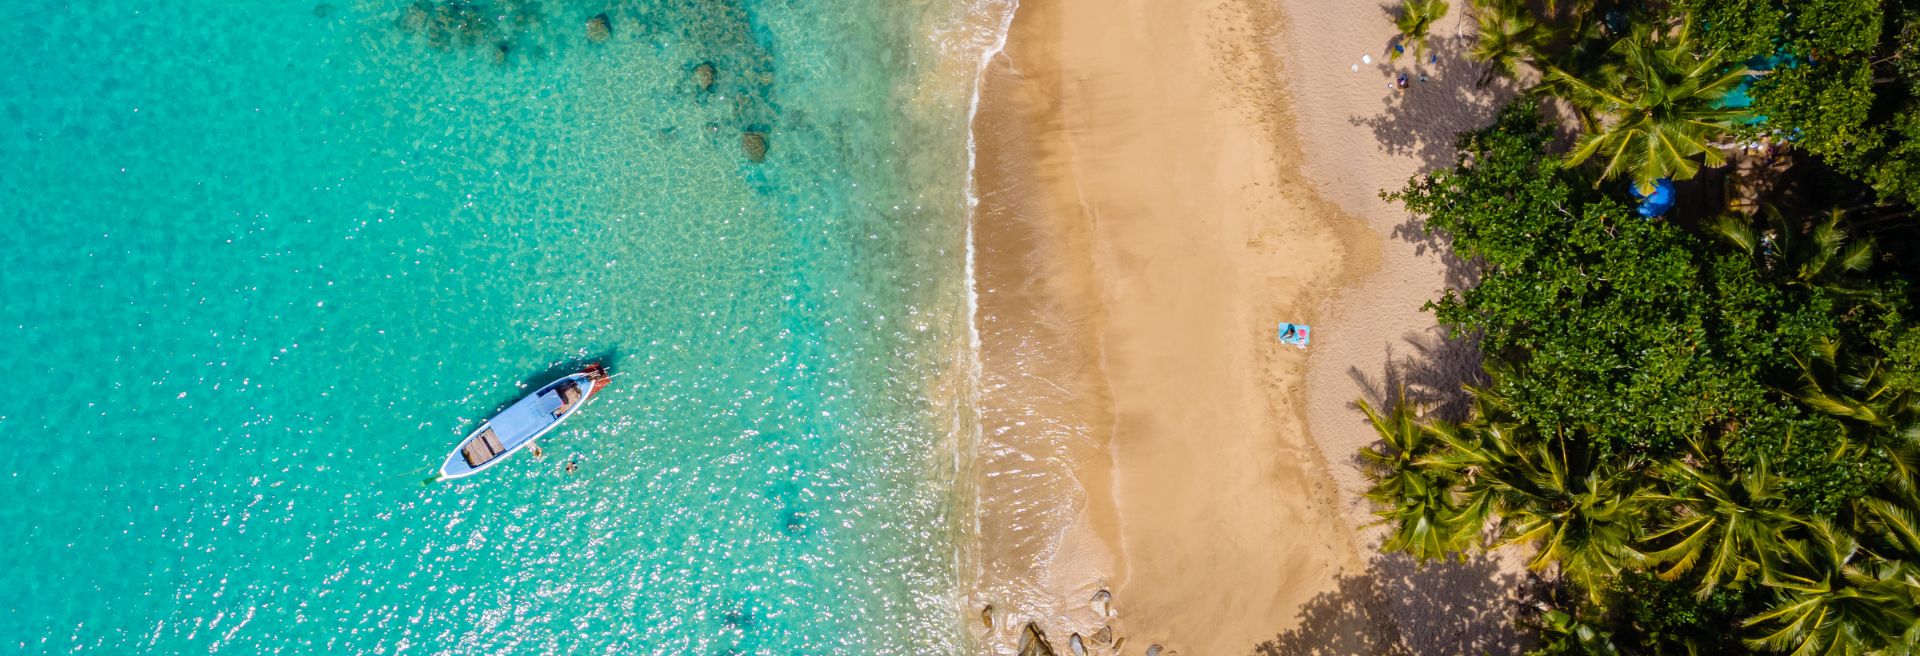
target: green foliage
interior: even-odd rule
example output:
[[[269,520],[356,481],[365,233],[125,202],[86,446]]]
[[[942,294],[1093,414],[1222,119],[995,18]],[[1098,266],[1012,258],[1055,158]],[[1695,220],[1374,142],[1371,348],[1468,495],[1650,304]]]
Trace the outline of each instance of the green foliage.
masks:
[[[1850,440],[1844,425],[1837,419],[1784,406],[1777,412],[1763,414],[1750,421],[1751,430],[1739,430],[1729,437],[1727,451],[1733,464],[1748,470],[1767,467],[1784,478],[1777,485],[1793,510],[1810,515],[1831,516],[1887,478],[1892,472],[1883,454]]]
[[[1609,623],[1622,627],[1614,642],[1633,653],[1659,654],[1666,653],[1705,656],[1744,654],[1749,652],[1737,637],[1741,620],[1758,610],[1754,588],[1720,588],[1703,597],[1696,594],[1690,581],[1669,581],[1643,573],[1623,575],[1611,583],[1606,596],[1617,603],[1610,611],[1615,621]]]
[[[1871,120],[1876,96],[1872,87],[1873,68],[1863,58],[1786,64],[1759,78],[1751,92],[1756,100],[1755,113],[1767,117],[1767,124],[1754,126],[1753,131],[1790,130],[1793,144],[1825,157],[1832,163],[1843,168],[1856,169],[1862,164],[1859,160],[1876,152],[1887,135],[1884,126],[1875,126]]]
[[[1726,51],[1731,57],[1784,56],[1791,60],[1761,78],[1753,90],[1753,112],[1768,119],[1748,129],[1750,136],[1773,135],[1822,158],[1837,169],[1871,186],[1888,200],[1920,201],[1920,128],[1913,117],[1920,108],[1920,8],[1898,0],[1680,0],[1672,13],[1692,17],[1703,27],[1701,37],[1705,49]]]
[[[1820,56],[1843,56],[1864,52],[1877,46],[1882,28],[1881,17],[1884,12],[1881,0],[1677,0],[1672,13],[1691,17],[1701,26],[1703,44],[1710,49],[1723,49],[1741,57],[1771,53],[1775,46],[1790,43]]]
[[[1603,627],[1583,620],[1572,614],[1556,610],[1543,613],[1539,621],[1542,645],[1534,651],[1529,652],[1529,656],[1612,656],[1621,653],[1614,643],[1612,634]]]
[[[1639,219],[1622,205],[1593,190],[1554,158],[1541,156],[1550,138],[1530,102],[1503,111],[1496,124],[1462,139],[1462,166],[1437,172],[1388,197],[1429,218],[1428,227],[1451,235],[1456,250],[1485,264],[1479,284],[1465,290],[1450,290],[1430,307],[1460,335],[1478,334],[1484,350],[1501,358],[1510,375],[1497,377],[1491,386],[1521,422],[1541,426],[1581,426],[1604,440],[1602,448],[1671,449],[1704,430],[1738,419],[1744,410],[1771,403],[1753,372],[1789,364],[1785,354],[1808,343],[1826,327],[1806,302],[1758,283],[1749,264],[1732,257],[1701,261],[1699,240],[1669,224]]]

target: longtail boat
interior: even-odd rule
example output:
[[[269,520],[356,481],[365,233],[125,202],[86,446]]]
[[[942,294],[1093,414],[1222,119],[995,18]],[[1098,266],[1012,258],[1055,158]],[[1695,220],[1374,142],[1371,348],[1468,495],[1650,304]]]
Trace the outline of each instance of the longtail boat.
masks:
[[[440,469],[439,480],[457,479],[477,473],[498,464],[552,430],[577,411],[609,382],[610,376],[599,364],[589,364],[581,372],[568,375],[544,386],[520,399],[480,425],[451,452]]]

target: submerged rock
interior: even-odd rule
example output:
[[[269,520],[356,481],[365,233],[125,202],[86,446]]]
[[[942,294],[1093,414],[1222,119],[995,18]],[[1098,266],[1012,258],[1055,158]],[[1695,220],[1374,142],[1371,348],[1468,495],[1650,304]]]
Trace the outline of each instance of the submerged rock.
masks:
[[[491,56],[492,61],[497,64],[504,64],[511,49],[510,44],[505,42],[499,42],[492,51]]]
[[[1098,591],[1092,596],[1091,603],[1092,609],[1098,614],[1103,617],[1109,617],[1111,614],[1111,608],[1110,604],[1112,596],[1108,590],[1103,589]]]
[[[714,85],[716,80],[716,67],[710,62],[702,62],[695,67],[694,72],[694,79],[700,91],[710,91]]]
[[[600,13],[586,20],[586,35],[589,40],[597,43],[607,41],[611,36],[611,26],[610,19],[606,13]]]
[[[767,155],[769,148],[768,136],[764,133],[756,131],[745,131],[742,136],[741,144],[744,152],[750,161],[757,163],[763,162]]]
[[[313,15],[317,18],[327,18],[332,14],[334,7],[330,4],[323,3],[315,5],[312,11]]]

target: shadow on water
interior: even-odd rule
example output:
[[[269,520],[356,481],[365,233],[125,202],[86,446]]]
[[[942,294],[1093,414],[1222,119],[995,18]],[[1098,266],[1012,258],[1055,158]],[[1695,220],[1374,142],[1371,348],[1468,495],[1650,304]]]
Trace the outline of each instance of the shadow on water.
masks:
[[[1355,654],[1406,656],[1430,654],[1518,654],[1531,645],[1513,628],[1528,597],[1512,594],[1515,589],[1531,590],[1530,575],[1504,574],[1495,560],[1483,554],[1463,562],[1449,561],[1420,564],[1402,553],[1376,557],[1362,574],[1341,576],[1335,589],[1316,596],[1300,609],[1297,625],[1256,646],[1253,653],[1259,656],[1345,656]]]

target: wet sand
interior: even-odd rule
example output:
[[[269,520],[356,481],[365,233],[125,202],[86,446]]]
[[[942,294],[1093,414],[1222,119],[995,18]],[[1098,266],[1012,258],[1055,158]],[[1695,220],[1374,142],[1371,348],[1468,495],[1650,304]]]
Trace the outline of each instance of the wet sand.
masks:
[[[1065,653],[1069,634],[1081,633],[1093,654],[1116,651],[1093,637],[1107,625],[1132,654],[1158,643],[1183,654],[1428,653],[1428,647],[1505,644],[1477,638],[1507,619],[1498,601],[1516,580],[1510,562],[1491,560],[1434,570],[1375,556],[1353,452],[1372,440],[1351,401],[1379,395],[1389,371],[1420,371],[1427,389],[1444,390],[1468,352],[1439,339],[1421,305],[1459,271],[1376,194],[1449,157],[1452,132],[1474,124],[1498,93],[1475,91],[1455,53],[1426,66],[1436,79],[1406,92],[1390,91],[1383,52],[1392,24],[1377,5],[1299,0],[1024,0],[1005,49],[989,68],[976,125],[981,204],[975,227],[983,387],[976,485],[980,543],[972,608],[991,606],[994,628],[973,622],[984,652],[1013,654],[1021,626],[1036,621]],[[1272,333],[1278,320],[1315,324],[1311,352],[1278,344]],[[1090,601],[1098,590],[1111,590],[1113,613],[1101,615]],[[1375,60],[1354,72],[1363,52]]]

